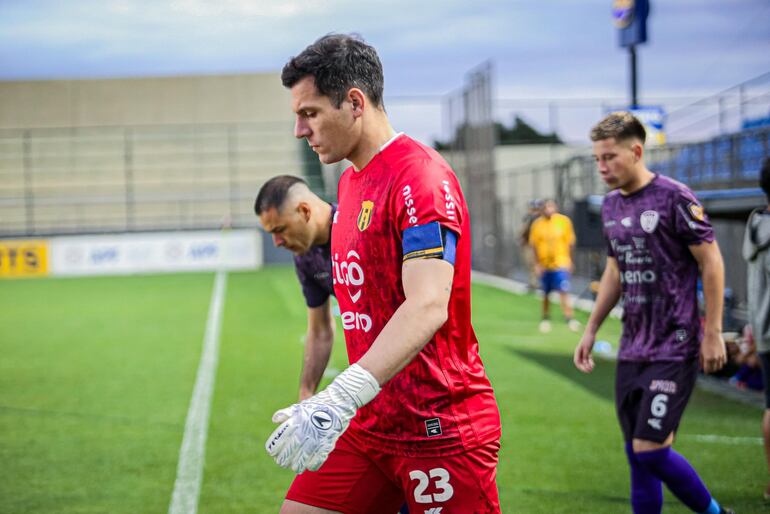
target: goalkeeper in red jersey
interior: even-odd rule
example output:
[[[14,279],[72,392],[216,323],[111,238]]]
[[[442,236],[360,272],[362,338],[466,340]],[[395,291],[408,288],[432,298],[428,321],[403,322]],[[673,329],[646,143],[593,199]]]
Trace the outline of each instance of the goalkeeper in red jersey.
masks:
[[[393,129],[384,110],[382,65],[375,50],[356,36],[327,35],[287,62],[282,74],[283,85],[291,90],[292,108],[296,115],[295,136],[306,140],[324,164],[348,159],[352,164],[339,179],[338,208],[333,220],[331,251],[334,284],[351,365],[325,389],[311,398],[277,411],[273,419],[279,424],[265,445],[277,463],[299,473],[288,491],[281,513],[393,513],[406,500],[411,512],[500,513],[496,478],[501,422],[495,398],[478,352],[478,343],[470,322],[470,280],[471,258],[470,219],[456,175],[436,151]]]

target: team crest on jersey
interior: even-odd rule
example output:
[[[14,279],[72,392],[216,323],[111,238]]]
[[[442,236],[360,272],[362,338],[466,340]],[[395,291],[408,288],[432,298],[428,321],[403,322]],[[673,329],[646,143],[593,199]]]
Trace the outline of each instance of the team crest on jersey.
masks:
[[[365,231],[370,225],[373,212],[374,204],[372,201],[366,200],[362,202],[361,209],[358,215],[357,220],[357,226],[360,231]]]
[[[643,212],[640,217],[640,224],[643,230],[648,233],[653,233],[659,221],[659,213],[653,210],[649,210]]]
[[[702,206],[695,203],[691,203],[688,205],[688,209],[693,219],[697,221],[704,221],[704,210]]]

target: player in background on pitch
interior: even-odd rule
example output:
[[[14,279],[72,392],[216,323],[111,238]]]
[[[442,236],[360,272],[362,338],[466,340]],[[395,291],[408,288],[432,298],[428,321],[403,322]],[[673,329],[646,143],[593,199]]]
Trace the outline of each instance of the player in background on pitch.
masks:
[[[569,295],[571,276],[574,270],[574,249],[576,242],[576,237],[571,219],[558,211],[558,206],[554,199],[549,199],[544,202],[540,216],[532,222],[529,234],[529,246],[533,254],[536,265],[536,272],[540,280],[543,291],[542,314],[539,330],[544,333],[550,332],[551,328],[550,315],[550,295],[552,291],[558,291],[561,309],[566,323],[571,331],[576,332],[580,330],[580,323],[574,319],[574,313]]]
[[[694,386],[700,363],[706,373],[718,371],[726,362],[725,346],[721,333],[724,280],[723,260],[710,223],[700,203],[685,185],[647,170],[644,160],[645,128],[630,113],[618,112],[607,116],[591,130],[593,151],[601,177],[610,189],[603,202],[602,217],[608,253],[594,308],[574,355],[574,364],[582,372],[591,372],[594,366],[591,353],[599,327],[622,295],[624,314],[616,374],[616,408],[624,438],[631,479],[631,503],[635,514],[661,513],[663,501],[662,483],[693,512],[716,514],[728,512],[713,497],[689,462],[672,448],[675,433]],[[695,295],[700,267],[706,304],[705,324],[702,328]]]
[[[336,512],[370,514],[395,512],[405,499],[411,512],[500,513],[496,475],[501,428],[497,404],[478,352],[478,344],[470,322],[470,221],[456,175],[437,152],[392,129],[383,105],[383,69],[376,51],[357,36],[329,35],[321,38],[287,63],[282,74],[283,85],[290,89],[293,109],[296,114],[295,135],[306,140],[324,164],[347,159],[353,163],[340,177],[338,210],[333,221],[331,253],[335,288],[351,365],[318,395],[278,411],[272,419],[279,424],[265,445],[278,464],[298,472],[281,509],[283,514]]]

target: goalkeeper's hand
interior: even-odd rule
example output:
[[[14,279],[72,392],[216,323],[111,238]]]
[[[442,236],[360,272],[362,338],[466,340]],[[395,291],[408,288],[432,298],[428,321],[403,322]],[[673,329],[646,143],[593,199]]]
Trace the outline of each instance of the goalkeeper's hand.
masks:
[[[367,371],[357,364],[353,364],[338,376],[327,388],[308,399],[278,411],[273,415],[272,422],[281,423],[266,441],[266,450],[281,467],[289,467],[297,473],[301,473],[307,469],[314,471],[320,467],[334,448],[337,440],[347,427],[358,409],[373,399],[380,390],[377,380]]]

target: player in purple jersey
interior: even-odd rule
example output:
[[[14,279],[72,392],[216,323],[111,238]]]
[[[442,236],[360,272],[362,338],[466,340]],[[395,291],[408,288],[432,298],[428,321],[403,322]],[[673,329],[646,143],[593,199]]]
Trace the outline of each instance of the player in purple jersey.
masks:
[[[714,514],[730,512],[717,503],[687,460],[671,448],[675,433],[694,386],[699,363],[706,373],[718,371],[726,361],[725,346],[721,336],[722,304],[724,281],[723,261],[710,224],[699,202],[685,185],[647,170],[643,158],[646,133],[641,123],[628,112],[611,113],[592,129],[593,151],[601,177],[612,191],[606,195],[602,209],[604,231],[608,246],[607,264],[601,280],[595,306],[574,355],[575,367],[588,374],[595,367],[591,354],[598,328],[622,295],[623,299],[623,328],[616,375],[616,409],[625,441],[631,476],[631,503],[635,514],[661,513],[663,500],[662,487],[664,483],[682,502],[695,512]],[[706,304],[705,324],[701,330],[696,299],[696,285],[700,267]]]
[[[295,268],[305,299],[308,311],[308,324],[305,339],[305,350],[299,392],[299,401],[310,397],[315,394],[329,359],[333,344],[335,326],[331,311],[330,296],[334,294],[333,287],[330,247],[331,224],[335,206],[329,204],[310,191],[305,181],[295,176],[282,175],[271,178],[261,187],[255,202],[255,211],[264,229],[271,234],[275,246],[285,248],[293,253]]]

